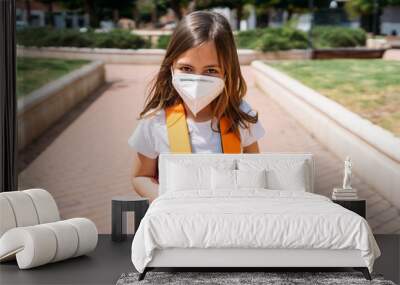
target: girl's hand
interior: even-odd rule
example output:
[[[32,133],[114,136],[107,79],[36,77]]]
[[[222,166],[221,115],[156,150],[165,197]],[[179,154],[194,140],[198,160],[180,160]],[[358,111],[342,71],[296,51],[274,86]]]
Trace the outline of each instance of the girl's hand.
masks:
[[[149,198],[150,203],[156,198],[158,197],[158,187],[159,185],[156,179],[154,178],[156,173],[157,163],[157,159],[152,159],[138,152],[137,152],[134,158],[132,170],[132,185],[134,189],[140,196],[144,197]]]

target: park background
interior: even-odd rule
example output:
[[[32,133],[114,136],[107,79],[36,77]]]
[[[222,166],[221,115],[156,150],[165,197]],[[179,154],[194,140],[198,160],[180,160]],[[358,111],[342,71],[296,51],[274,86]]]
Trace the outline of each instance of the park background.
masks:
[[[135,194],[131,179],[134,150],[126,143],[138,123],[136,118],[143,108],[149,83],[158,70],[173,30],[180,19],[193,10],[211,10],[223,14],[228,20],[234,32],[242,71],[249,90],[245,98],[256,111],[267,133],[259,142],[261,152],[312,152],[316,163],[315,193],[331,197],[333,187],[341,187],[343,176],[343,161],[348,154],[353,160],[353,187],[357,189],[359,197],[367,200],[367,219],[374,233],[400,234],[400,36],[400,0],[359,0],[339,1],[295,0],[203,1],[124,0],[118,1],[95,0],[33,1],[17,1],[17,56],[18,144],[18,189],[43,188],[50,192],[58,204],[62,218],[87,217],[94,221],[100,233],[111,233],[111,200],[113,196]]]

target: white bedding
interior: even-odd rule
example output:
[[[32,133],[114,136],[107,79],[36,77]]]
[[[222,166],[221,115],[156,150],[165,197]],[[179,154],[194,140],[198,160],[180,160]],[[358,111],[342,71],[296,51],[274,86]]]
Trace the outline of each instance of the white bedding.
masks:
[[[306,192],[257,189],[243,189],[239,191],[220,191],[211,193],[195,191],[168,192],[160,196],[152,202],[135,235],[132,244],[131,258],[136,269],[141,273],[152,259],[154,248],[162,249],[171,247],[186,248],[190,247],[199,248],[281,248],[358,249],[370,272],[372,272],[374,260],[380,256],[380,251],[372,234],[370,227],[364,218],[334,203],[326,197],[316,194]]]

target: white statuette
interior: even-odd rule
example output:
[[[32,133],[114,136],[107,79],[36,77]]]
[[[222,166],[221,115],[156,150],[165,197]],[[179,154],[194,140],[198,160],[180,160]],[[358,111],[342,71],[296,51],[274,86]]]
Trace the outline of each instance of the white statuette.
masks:
[[[344,164],[344,174],[343,185],[343,189],[352,189],[351,183],[352,171],[352,164],[351,160],[349,156],[347,156],[345,161]]]

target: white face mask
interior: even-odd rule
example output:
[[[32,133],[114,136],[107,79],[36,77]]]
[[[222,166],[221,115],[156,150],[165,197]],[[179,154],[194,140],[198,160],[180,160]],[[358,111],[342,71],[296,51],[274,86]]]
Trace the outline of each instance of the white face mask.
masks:
[[[178,93],[190,109],[192,113],[196,116],[198,112],[208,105],[213,100],[221,93],[224,88],[225,84],[224,80],[218,77],[202,75],[193,74],[181,73],[174,74],[172,67],[171,66],[172,83]]]

